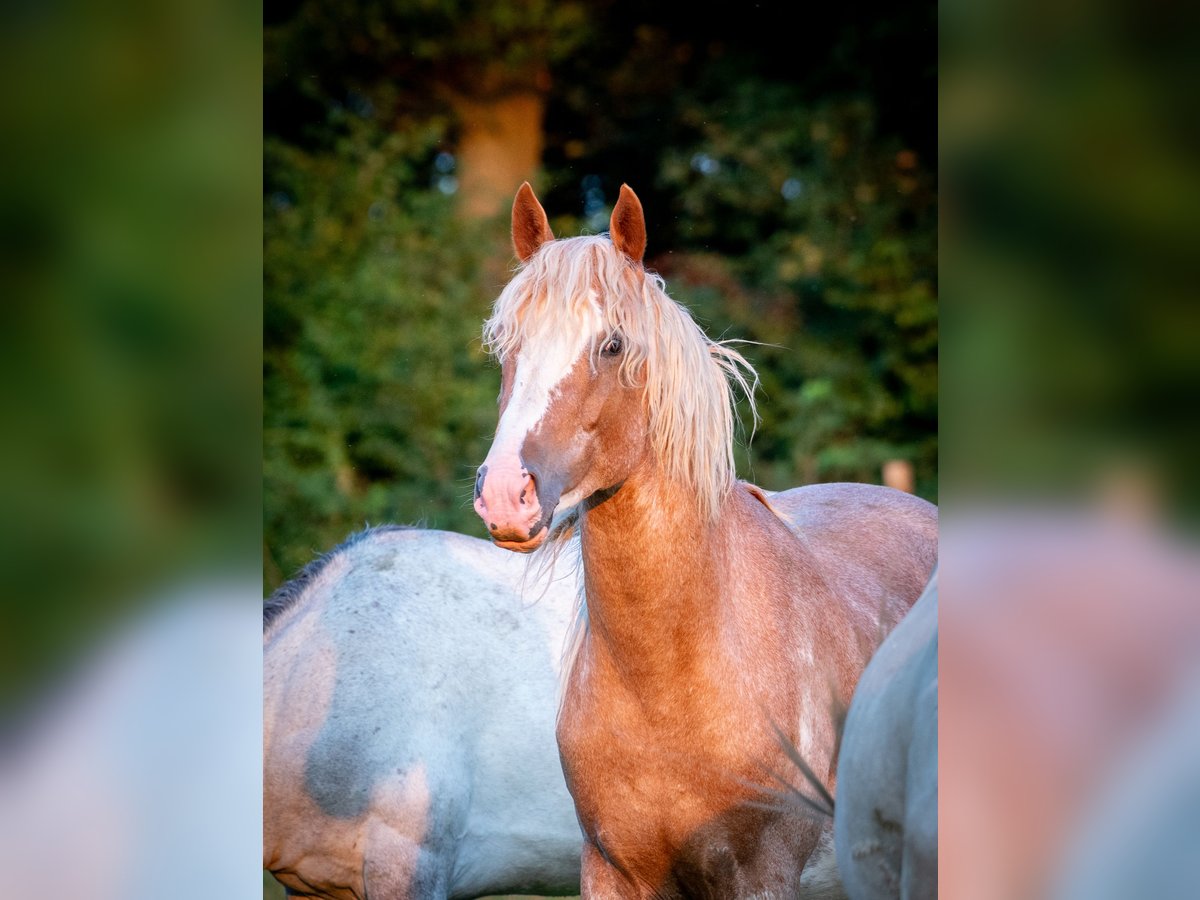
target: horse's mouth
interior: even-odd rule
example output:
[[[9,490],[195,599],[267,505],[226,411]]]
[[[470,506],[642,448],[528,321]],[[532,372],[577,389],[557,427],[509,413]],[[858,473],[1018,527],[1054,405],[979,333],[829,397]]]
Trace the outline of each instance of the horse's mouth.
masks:
[[[559,507],[557,490],[555,491],[552,501],[544,505],[539,503],[540,509],[536,512],[538,519],[525,527],[520,524],[503,522],[499,525],[489,522],[488,535],[495,546],[514,552],[527,553],[534,551],[547,541],[555,531],[555,511]],[[488,522],[486,510],[480,514]]]
[[[501,548],[515,552],[528,553],[534,551],[544,543],[553,531],[554,514],[558,505],[557,502],[542,511],[540,518],[532,525],[530,537],[524,540],[513,540],[513,531],[505,529],[493,530],[490,534],[491,539],[495,545]]]
[[[493,538],[493,543],[498,547],[511,551],[524,553],[528,553],[534,551],[544,543],[549,534],[549,529],[544,527],[532,537],[525,541],[517,541],[501,540]]]

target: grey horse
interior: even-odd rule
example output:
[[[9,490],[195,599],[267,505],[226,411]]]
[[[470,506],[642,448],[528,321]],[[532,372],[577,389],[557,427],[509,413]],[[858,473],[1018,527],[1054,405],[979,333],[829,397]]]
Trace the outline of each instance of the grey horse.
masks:
[[[876,651],[857,685],[845,722],[838,765],[834,833],[837,861],[844,888],[851,900],[883,900],[888,897],[921,900],[937,897],[938,795],[938,618],[937,570],[923,594]]]
[[[578,893],[582,837],[562,775],[554,735],[561,650],[576,596],[575,579],[567,563],[540,577],[528,576],[524,560],[480,540],[440,531],[387,527],[364,531],[316,561],[272,596],[264,606],[264,864],[293,896],[428,900],[502,893]]]

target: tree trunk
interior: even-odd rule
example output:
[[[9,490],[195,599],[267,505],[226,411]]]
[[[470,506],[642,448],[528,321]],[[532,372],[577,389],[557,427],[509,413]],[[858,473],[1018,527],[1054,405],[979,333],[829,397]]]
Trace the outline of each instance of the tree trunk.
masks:
[[[457,165],[461,215],[471,219],[488,218],[506,210],[522,180],[532,180],[540,165],[543,146],[544,93],[534,88],[523,88],[481,97],[457,95],[451,99],[460,124]]]

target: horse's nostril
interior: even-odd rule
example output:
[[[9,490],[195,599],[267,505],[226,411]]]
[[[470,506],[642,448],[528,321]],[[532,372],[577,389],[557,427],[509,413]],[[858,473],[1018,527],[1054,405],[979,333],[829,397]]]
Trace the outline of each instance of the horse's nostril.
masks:
[[[521,506],[532,505],[537,502],[537,490],[538,482],[534,474],[527,469],[522,469],[523,483],[518,500]]]
[[[484,481],[487,471],[487,466],[485,465],[479,468],[475,481],[474,492],[475,499],[478,499],[481,495]]]

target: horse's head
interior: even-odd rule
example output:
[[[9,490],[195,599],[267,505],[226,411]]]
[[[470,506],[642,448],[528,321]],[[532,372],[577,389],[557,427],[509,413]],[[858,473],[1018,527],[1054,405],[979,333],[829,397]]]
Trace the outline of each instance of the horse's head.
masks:
[[[590,496],[618,486],[651,449],[642,372],[646,362],[645,346],[630,318],[642,302],[647,276],[641,263],[646,241],[642,207],[634,192],[624,185],[610,221],[610,238],[588,237],[554,241],[543,209],[527,183],[518,192],[513,209],[512,240],[523,267],[497,300],[495,312],[485,327],[485,340],[501,362],[500,420],[490,452],[477,474],[474,506],[497,545],[517,551],[532,551],[547,538],[556,509],[569,509]]]
[[[708,340],[686,310],[666,296],[661,278],[642,267],[647,234],[641,204],[632,190],[623,185],[611,218],[609,235],[554,240],[546,215],[527,183],[518,191],[513,210],[513,243],[523,265],[499,297],[484,330],[485,343],[502,363],[500,419],[493,445],[476,479],[475,507],[497,545],[519,551],[532,551],[548,537],[555,513],[617,489],[636,472],[650,472],[673,483],[695,501],[698,520],[712,521],[734,480],[730,381],[745,391],[753,406],[754,369],[731,347]]]

